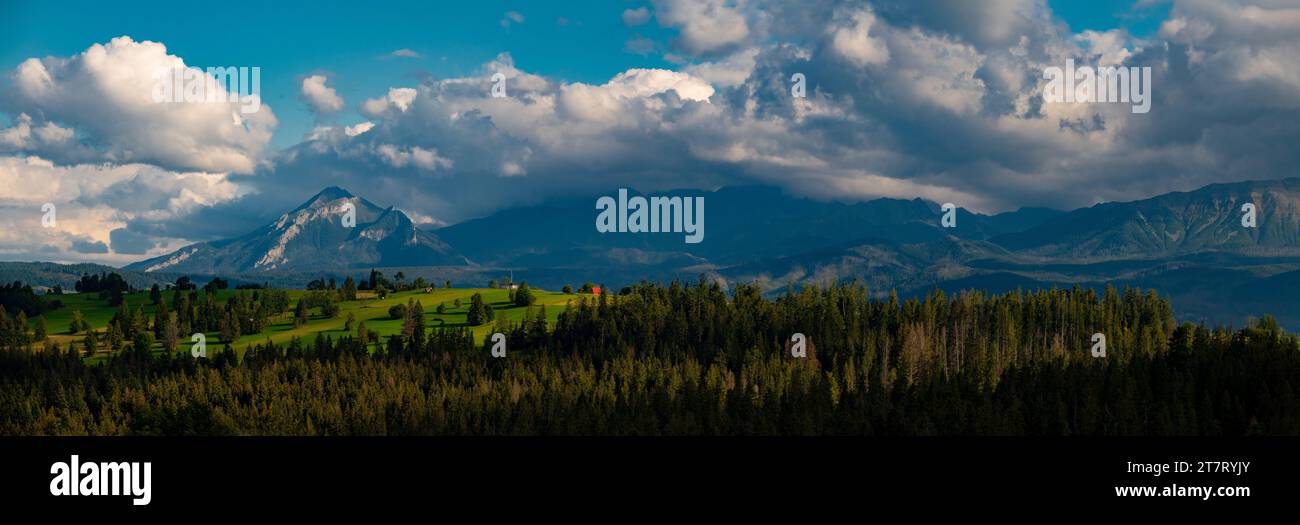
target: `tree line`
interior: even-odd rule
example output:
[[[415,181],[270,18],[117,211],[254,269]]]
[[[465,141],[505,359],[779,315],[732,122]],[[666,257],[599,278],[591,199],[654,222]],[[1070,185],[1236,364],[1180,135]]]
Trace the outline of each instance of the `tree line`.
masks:
[[[1000,294],[934,292],[923,298],[877,297],[858,284],[810,287],[767,300],[756,286],[740,285],[730,294],[714,283],[639,284],[618,297],[575,298],[552,324],[541,307],[530,307],[521,322],[494,319],[493,330],[507,335],[507,357],[490,357],[490,341],[477,341],[466,327],[425,326],[413,301],[402,311],[403,332],[382,340],[360,334],[211,350],[207,359],[196,359],[183,352],[159,355],[127,349],[99,365],[87,365],[69,349],[0,350],[0,434],[549,435],[555,434],[860,435],[1237,435],[1300,433],[1300,341],[1267,317],[1240,329],[1176,323],[1168,299],[1137,290],[1056,289]],[[1094,332],[1107,335],[1107,356],[1099,359],[1089,353]],[[808,338],[806,358],[790,355],[792,333]]]

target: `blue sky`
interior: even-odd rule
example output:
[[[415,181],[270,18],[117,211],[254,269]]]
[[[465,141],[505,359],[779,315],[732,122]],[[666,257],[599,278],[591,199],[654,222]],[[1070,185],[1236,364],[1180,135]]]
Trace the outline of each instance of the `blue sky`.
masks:
[[[4,2],[0,16],[8,21],[0,35],[0,62],[7,70],[29,57],[74,55],[92,44],[123,35],[166,43],[168,50],[195,66],[261,66],[264,96],[282,122],[272,144],[282,147],[294,144],[314,126],[313,118],[297,99],[298,84],[304,75],[326,73],[345,100],[358,101],[381,94],[392,85],[414,85],[424,73],[439,78],[465,76],[501,52],[511,52],[518,67],[569,81],[600,83],[631,67],[670,67],[660,54],[640,55],[623,50],[631,35],[664,41],[674,32],[652,22],[630,29],[620,20],[623,9],[639,7],[632,2],[582,0],[558,2],[470,2],[386,1],[255,2],[228,9],[213,9],[216,4],[169,1],[132,2],[130,10],[111,2],[74,0],[67,2]],[[419,58],[387,57],[396,49],[409,49],[421,54]],[[510,11],[522,14],[525,21],[501,25]]]
[[[620,20],[623,10],[643,6],[639,2],[583,0],[559,2],[468,2],[386,1],[255,2],[228,9],[213,9],[212,4],[168,1],[133,2],[130,10],[108,2],[77,0],[65,2],[5,2],[0,11],[9,22],[0,37],[0,63],[8,69],[30,56],[73,56],[90,44],[123,35],[165,43],[171,53],[184,57],[188,64],[202,67],[231,65],[262,67],[264,100],[275,108],[280,123],[271,145],[285,147],[295,144],[316,125],[314,118],[298,101],[298,85],[304,75],[327,73],[339,94],[351,102],[370,98],[395,85],[414,85],[423,74],[440,78],[466,76],[501,52],[510,52],[519,68],[564,80],[599,84],[627,69],[674,67],[661,53],[635,54],[624,49],[629,37],[654,39],[665,51],[676,31],[653,22],[629,28]],[[1169,10],[1167,1],[1142,8],[1127,0],[1050,0],[1051,9],[1075,31],[1123,28],[1138,36],[1150,36]],[[420,52],[420,58],[389,57],[397,48]],[[335,119],[349,125],[360,118],[347,110]],[[502,23],[509,11],[521,14],[525,21]]]
[[[848,201],[917,197],[988,213],[1038,206],[1068,209],[1240,180],[1296,176],[1300,160],[1300,7],[1286,0],[988,0],[903,0],[770,2],[757,0],[632,0],[548,2],[131,2],[0,2],[0,255],[1,259],[126,263],[197,242],[239,235],[276,217],[326,186],[340,186],[379,204],[396,206],[429,229],[556,197],[607,194],[622,186],[648,191],[758,184],[816,199]],[[149,102],[150,74],[179,61],[195,67],[256,66],[262,70],[261,95],[272,111],[243,116],[224,106]],[[1067,61],[1152,68],[1154,87],[1150,113],[1136,115],[1118,104],[1048,104],[1041,97],[1042,73]],[[40,229],[34,210],[46,201],[61,204],[58,230]],[[489,97],[492,71],[508,71],[510,97]],[[319,77],[337,94],[307,100],[308,77]],[[793,72],[806,75],[807,97],[795,97],[789,84]],[[418,57],[390,56],[404,48]]]
[[[1121,28],[1140,38],[1151,37],[1157,30],[1161,22],[1166,19],[1172,5],[1172,1],[1164,0],[1137,2],[1130,0],[1050,0],[1049,4],[1055,14],[1065,21],[1073,31],[1092,30],[1102,31]]]

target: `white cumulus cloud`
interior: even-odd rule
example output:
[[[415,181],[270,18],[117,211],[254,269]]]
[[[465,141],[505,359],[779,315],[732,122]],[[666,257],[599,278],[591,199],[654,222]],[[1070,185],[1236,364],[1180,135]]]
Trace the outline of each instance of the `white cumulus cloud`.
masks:
[[[300,90],[301,95],[311,111],[319,115],[337,112],[344,107],[344,101],[332,87],[327,86],[327,77],[320,75],[312,75],[302,79]]]
[[[395,109],[399,112],[405,112],[414,101],[418,93],[415,89],[409,88],[391,88],[385,96],[366,100],[361,109],[362,113],[368,116],[378,116],[391,109]]]
[[[885,41],[872,33],[872,29],[876,22],[876,16],[869,10],[862,9],[838,13],[831,29],[831,46],[841,56],[858,66],[883,64],[889,61],[890,53]]]
[[[691,53],[700,54],[718,51],[743,41],[751,35],[749,23],[744,12],[745,2],[735,2],[724,0],[655,0],[656,15],[661,24],[678,28],[682,46]]]
[[[242,111],[249,106],[239,100],[185,102],[155,101],[155,91],[168,72],[189,67],[180,57],[169,54],[164,44],[148,41],[138,42],[124,35],[104,44],[95,44],[76,56],[26,59],[9,76],[12,85],[6,105],[15,113],[33,116],[29,125],[47,128],[50,123],[71,130],[94,148],[69,149],[50,143],[72,138],[68,132],[49,133],[35,141],[23,140],[24,130],[2,131],[7,144],[22,140],[23,152],[37,154],[56,162],[94,161],[123,163],[142,162],[180,170],[251,172],[259,163],[278,121],[266,103],[251,114]],[[204,74],[209,90],[216,91],[217,80]]]

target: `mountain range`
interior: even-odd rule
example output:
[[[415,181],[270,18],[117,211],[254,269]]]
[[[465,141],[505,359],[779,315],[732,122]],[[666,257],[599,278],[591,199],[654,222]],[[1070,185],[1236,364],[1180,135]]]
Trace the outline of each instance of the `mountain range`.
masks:
[[[700,275],[729,282],[758,282],[770,292],[805,284],[854,279],[883,294],[892,289],[913,296],[938,288],[951,291],[974,288],[997,292],[1018,288],[1104,285],[1154,287],[1171,296],[1182,318],[1240,325],[1246,314],[1272,314],[1292,326],[1300,326],[1300,302],[1289,294],[1300,281],[1300,178],[1219,184],[1130,202],[1111,202],[1066,212],[1032,207],[990,216],[956,209],[956,227],[943,228],[939,204],[922,200],[882,199],[853,203],[825,202],[791,196],[773,187],[725,187],[715,191],[681,190],[664,194],[706,198],[706,238],[701,244],[684,244],[681,234],[602,234],[594,228],[595,198],[551,200],[538,205],[514,208],[437,229],[422,229],[397,208],[383,208],[337,187],[327,188],[271,223],[237,238],[196,244],[124,267],[133,272],[227,276],[255,280],[294,275],[307,276],[359,274],[372,268],[407,268],[406,274],[484,280],[510,271],[546,288],[589,281],[619,286],[644,280],[696,279]],[[1256,206],[1255,228],[1242,226],[1243,203]],[[355,227],[343,226],[342,216],[354,209]]]
[[[169,254],[128,265],[125,269],[149,272],[164,271],[209,274],[234,274],[282,270],[367,268],[380,266],[465,265],[470,262],[435,235],[421,230],[400,210],[379,207],[338,187],[328,187],[275,221],[240,237],[191,245]],[[355,218],[354,225],[345,225],[343,217],[351,212]]]

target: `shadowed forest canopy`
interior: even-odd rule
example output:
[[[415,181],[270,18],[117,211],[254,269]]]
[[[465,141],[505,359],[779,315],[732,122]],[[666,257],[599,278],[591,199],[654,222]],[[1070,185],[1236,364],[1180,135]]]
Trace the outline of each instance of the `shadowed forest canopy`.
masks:
[[[756,287],[741,285],[730,298],[717,284],[641,284],[625,295],[578,299],[551,324],[541,308],[531,308],[521,323],[497,318],[494,331],[507,333],[509,353],[499,360],[465,327],[416,326],[386,340],[366,342],[351,335],[209,350],[209,359],[194,359],[186,352],[156,354],[127,346],[102,364],[86,364],[74,348],[41,350],[10,343],[0,356],[0,435],[52,434],[491,435],[499,434],[918,435],[1232,435],[1300,433],[1300,346],[1268,317],[1239,330],[1176,323],[1169,303],[1154,292],[1071,289],[987,295],[976,292],[947,296],[937,291],[920,300],[877,299],[857,284],[805,288],[768,301]],[[788,344],[796,331],[808,337],[807,358],[791,357]],[[1093,333],[1106,334],[1107,356],[1095,359],[1089,352]]]

